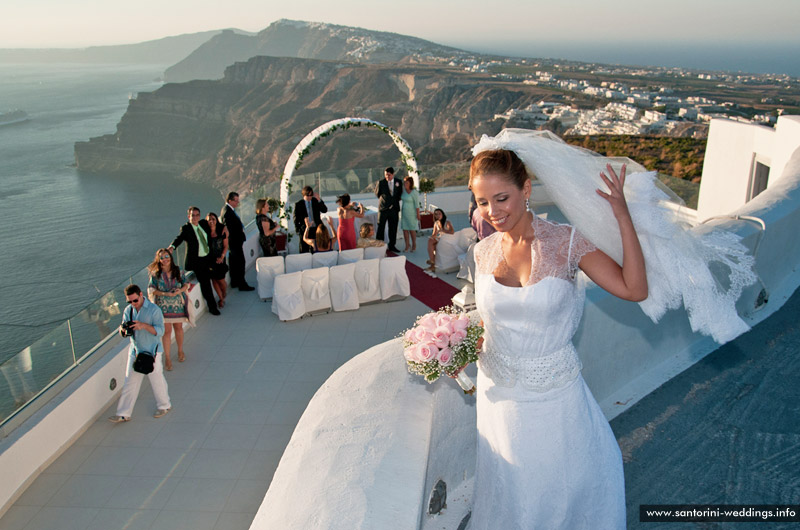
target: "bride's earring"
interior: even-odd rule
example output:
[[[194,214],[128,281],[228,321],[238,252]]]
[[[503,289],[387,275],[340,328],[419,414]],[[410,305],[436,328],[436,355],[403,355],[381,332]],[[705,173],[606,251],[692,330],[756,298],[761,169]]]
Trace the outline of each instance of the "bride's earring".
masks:
[[[525,201],[525,207],[526,211],[529,211],[530,209],[529,203],[529,199],[526,198]]]

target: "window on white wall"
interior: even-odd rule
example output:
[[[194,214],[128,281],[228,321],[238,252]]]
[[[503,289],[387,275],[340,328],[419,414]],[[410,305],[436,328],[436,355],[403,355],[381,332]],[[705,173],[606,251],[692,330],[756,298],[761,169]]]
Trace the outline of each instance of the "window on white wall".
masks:
[[[767,189],[770,169],[770,166],[757,160],[755,160],[753,166],[753,170],[750,181],[750,185],[747,199],[748,201],[754,198],[762,192]]]

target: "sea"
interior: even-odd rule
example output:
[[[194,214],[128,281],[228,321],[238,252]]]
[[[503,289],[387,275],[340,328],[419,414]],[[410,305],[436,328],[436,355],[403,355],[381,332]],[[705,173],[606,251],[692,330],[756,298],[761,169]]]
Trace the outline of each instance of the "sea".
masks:
[[[0,209],[7,217],[0,253],[0,365],[52,331],[113,288],[121,284],[152,261],[156,249],[169,244],[185,220],[188,205],[199,206],[203,212],[220,210],[223,203],[221,194],[209,186],[185,181],[174,176],[87,174],[74,168],[74,142],[114,132],[132,96],[159,88],[165,65],[86,65],[70,64],[16,65],[0,64],[0,111],[19,109],[30,115],[27,122],[0,127]]]

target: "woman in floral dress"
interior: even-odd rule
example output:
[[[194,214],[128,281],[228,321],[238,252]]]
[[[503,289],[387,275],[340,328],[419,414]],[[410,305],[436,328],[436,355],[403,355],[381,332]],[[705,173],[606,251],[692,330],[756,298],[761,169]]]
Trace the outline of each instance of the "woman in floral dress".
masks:
[[[148,293],[151,299],[163,312],[165,327],[165,331],[162,340],[166,371],[172,371],[172,365],[170,354],[170,349],[172,334],[174,330],[178,350],[178,361],[182,363],[185,359],[185,353],[183,349],[183,323],[188,321],[188,317],[186,305],[187,298],[186,293],[189,287],[184,273],[173,260],[171,252],[165,248],[161,248],[156,252],[154,261],[147,267],[150,277],[148,288]]]

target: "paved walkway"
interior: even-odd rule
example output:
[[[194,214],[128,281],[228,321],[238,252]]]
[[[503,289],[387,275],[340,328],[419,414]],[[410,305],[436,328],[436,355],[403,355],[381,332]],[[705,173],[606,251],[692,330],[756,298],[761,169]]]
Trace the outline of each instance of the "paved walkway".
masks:
[[[799,504],[800,499],[800,295],[799,289],[778,312],[668,382],[611,422],[623,451],[627,495],[628,529],[754,529],[799,528],[799,523],[639,523],[639,504]]]

